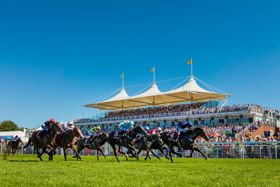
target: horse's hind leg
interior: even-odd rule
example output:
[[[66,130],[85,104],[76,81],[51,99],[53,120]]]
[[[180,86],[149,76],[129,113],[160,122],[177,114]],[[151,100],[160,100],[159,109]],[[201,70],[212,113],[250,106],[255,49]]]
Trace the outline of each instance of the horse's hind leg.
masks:
[[[38,159],[39,157],[40,161],[44,161],[43,160],[41,157],[43,153],[43,150],[41,154],[39,150],[39,149],[35,150],[37,151]]]
[[[128,146],[127,148],[130,149],[133,154],[136,158],[138,161],[139,159],[139,155],[138,155],[136,150],[133,146],[129,145]]]
[[[128,161],[128,157],[127,153],[125,153],[121,151],[121,147],[119,147],[118,150],[118,152],[124,155],[125,155],[127,161]],[[129,149],[128,151],[130,151]]]
[[[150,161],[151,159],[151,158],[149,154],[149,150],[146,150],[146,155],[145,159],[146,161],[148,157]]]
[[[99,161],[99,150],[97,148],[96,152],[97,156],[97,161]]]
[[[192,149],[190,154],[189,157],[192,158],[194,151],[194,149]]]
[[[120,162],[117,155],[116,148],[114,144],[110,144],[113,150],[115,157],[116,158],[118,162]]]
[[[164,156],[165,158],[169,160],[170,158],[169,159],[168,155],[165,154],[163,148],[160,147],[159,150]]]
[[[151,152],[158,160],[161,160],[154,152],[152,149]]]
[[[63,148],[64,156],[65,161],[67,161],[67,157],[66,148]]]
[[[198,149],[199,148],[194,147],[194,150],[198,152],[207,160],[208,160],[208,157]]]

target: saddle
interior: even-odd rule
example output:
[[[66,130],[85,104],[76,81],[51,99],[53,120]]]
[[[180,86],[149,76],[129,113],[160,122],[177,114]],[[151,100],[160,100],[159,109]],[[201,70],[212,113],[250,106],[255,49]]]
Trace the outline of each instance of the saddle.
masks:
[[[177,132],[170,132],[168,135],[168,139],[171,141],[177,141],[178,137],[179,137],[179,133]],[[181,135],[181,134],[180,133],[180,135]]]
[[[113,139],[118,140],[120,140],[122,136],[123,137],[125,134],[126,136],[126,131],[114,131],[112,132],[113,138]]]

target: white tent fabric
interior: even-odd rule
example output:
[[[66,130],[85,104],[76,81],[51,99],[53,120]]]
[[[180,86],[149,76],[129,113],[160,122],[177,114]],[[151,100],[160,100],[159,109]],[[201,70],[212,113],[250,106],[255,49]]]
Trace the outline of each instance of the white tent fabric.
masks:
[[[153,83],[148,90],[144,91],[144,92],[134,96],[129,99],[132,99],[144,97],[146,97],[162,94],[162,92],[161,92],[156,84],[157,83]]]
[[[113,97],[107,100],[98,103],[85,105],[87,107],[96,108],[104,110],[121,110],[131,108],[150,106],[161,106],[179,103],[188,102],[202,102],[214,100],[223,100],[229,95],[215,92],[211,92],[200,87],[192,76],[184,85],[176,89],[171,90],[166,92],[161,92],[158,87],[154,82],[149,89],[137,95],[130,97],[128,95],[124,89],[121,89],[120,92]]]
[[[189,81],[182,86],[176,89],[166,92],[167,93],[174,93],[187,91],[194,92],[201,92],[210,93],[210,92],[202,88],[197,84],[196,80],[192,77],[188,80]]]
[[[130,98],[125,89],[123,88],[121,88],[119,92],[117,94],[110,98],[104,101],[92,104],[86,104],[85,107],[96,108],[104,110],[108,110],[119,109],[119,108],[124,106],[126,100]]]

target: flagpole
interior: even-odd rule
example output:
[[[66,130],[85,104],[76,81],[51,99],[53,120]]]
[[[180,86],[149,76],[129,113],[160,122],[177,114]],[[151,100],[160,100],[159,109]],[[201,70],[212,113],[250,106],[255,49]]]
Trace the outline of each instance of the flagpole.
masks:
[[[123,72],[121,76],[122,80],[122,89],[124,89],[124,74]]]
[[[193,63],[191,63],[191,78],[193,78]]]
[[[156,77],[156,70],[154,65],[153,79],[153,83],[155,83]]]

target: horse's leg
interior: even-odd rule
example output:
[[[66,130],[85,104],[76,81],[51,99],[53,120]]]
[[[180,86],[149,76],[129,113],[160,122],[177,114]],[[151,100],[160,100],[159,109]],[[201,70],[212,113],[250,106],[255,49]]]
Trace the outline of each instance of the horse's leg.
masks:
[[[194,147],[194,150],[198,152],[207,160],[208,160],[208,157],[198,149],[199,148]]]
[[[82,160],[80,156],[76,150],[77,150],[75,145],[71,144],[73,145],[70,145],[73,152],[77,159],[78,161],[78,159],[81,160]]]
[[[153,150],[150,150],[153,155],[159,160],[161,160],[160,157],[159,157],[155,154]]]
[[[165,158],[169,160],[171,158],[167,157],[169,156],[164,153],[164,149],[161,147],[159,147],[158,150],[163,154]]]
[[[97,159],[98,162],[99,160],[99,151],[100,150],[96,149]]]
[[[16,149],[12,149],[12,153],[14,157],[16,150]]]
[[[150,153],[148,149],[146,151],[146,156],[145,160],[147,160],[148,157],[150,161],[151,159],[151,158],[149,154]]]
[[[39,149],[35,150],[37,151],[38,159],[39,157],[40,161],[44,161],[43,160],[41,157],[43,153],[43,150],[41,154],[39,150]]]
[[[136,153],[132,155],[135,155],[136,159],[139,160],[139,155],[138,155],[136,150],[133,146],[129,145],[126,147],[131,150],[132,153]]]
[[[119,145],[118,152],[120,153],[124,155],[125,155],[127,161],[128,161],[128,157],[127,153],[125,153],[121,151],[121,147]],[[128,149],[128,151],[129,151],[129,150]]]
[[[114,144],[110,144],[113,150],[115,157],[116,158],[118,162],[120,162],[117,155],[116,148]]]
[[[173,154],[175,154],[181,158],[184,157],[182,155],[174,150],[173,146],[169,146],[170,150]],[[172,148],[171,149],[171,147],[172,147]]]
[[[139,149],[137,154],[140,155],[140,154],[142,150],[143,149]]]
[[[106,156],[103,151],[99,146],[97,149],[100,153],[101,151],[101,153],[104,157],[106,160]]]
[[[66,148],[63,147],[64,157],[65,161],[67,161],[67,157]]]
[[[192,158],[194,151],[194,149],[192,149],[190,154],[189,157]]]

